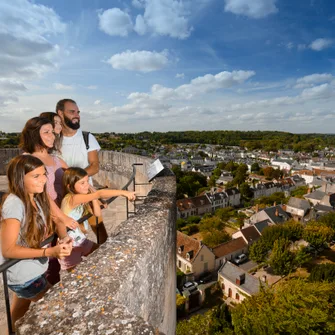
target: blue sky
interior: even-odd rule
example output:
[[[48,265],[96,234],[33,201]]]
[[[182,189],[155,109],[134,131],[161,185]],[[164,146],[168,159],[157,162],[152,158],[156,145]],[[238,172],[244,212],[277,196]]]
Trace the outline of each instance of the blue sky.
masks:
[[[67,97],[76,100],[82,112],[82,127],[93,132],[181,131],[186,130],[278,130],[298,133],[311,132],[334,133],[335,75],[335,0],[130,0],[126,1],[88,0],[1,0],[0,5],[0,131],[21,131],[26,120],[44,111],[53,111],[57,100]]]

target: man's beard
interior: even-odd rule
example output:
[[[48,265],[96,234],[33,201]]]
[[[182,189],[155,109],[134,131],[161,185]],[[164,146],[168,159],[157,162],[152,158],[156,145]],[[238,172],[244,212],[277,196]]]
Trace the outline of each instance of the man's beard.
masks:
[[[64,115],[64,122],[66,126],[74,130],[76,130],[80,128],[80,121],[79,118],[77,123],[72,123],[72,120]]]

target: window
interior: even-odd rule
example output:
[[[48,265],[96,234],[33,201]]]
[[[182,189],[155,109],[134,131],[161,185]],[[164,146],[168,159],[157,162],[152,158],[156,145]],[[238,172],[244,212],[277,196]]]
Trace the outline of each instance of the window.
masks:
[[[236,293],[235,299],[237,300],[241,299],[240,298],[238,293]]]
[[[205,263],[204,264],[204,271],[208,271],[208,262],[207,262]]]
[[[205,256],[201,255],[201,261],[204,261],[204,257]]]
[[[179,259],[178,261],[178,267],[181,268],[182,267],[182,263]]]

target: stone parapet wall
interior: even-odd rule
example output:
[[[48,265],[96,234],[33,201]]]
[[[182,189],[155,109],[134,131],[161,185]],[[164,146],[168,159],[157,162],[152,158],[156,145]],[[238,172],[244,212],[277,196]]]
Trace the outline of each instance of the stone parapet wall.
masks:
[[[16,156],[20,153],[20,149],[16,148],[12,148],[2,149],[1,147],[0,152],[0,175],[5,175],[6,173],[6,167],[8,163],[12,158]]]
[[[143,183],[147,182],[147,177],[146,172],[153,160],[149,158],[137,155],[127,154],[121,152],[107,151],[100,151],[99,154],[100,170],[98,175],[94,176],[94,180],[101,185],[115,188],[119,188],[125,185],[131,176],[133,171],[132,168],[132,164],[139,163],[144,165],[141,166],[136,166],[136,183]],[[150,188],[139,186],[139,194],[147,194],[151,187]]]
[[[116,236],[108,238],[107,242],[91,255],[72,272],[64,275],[61,284],[57,284],[41,301],[33,305],[25,316],[17,324],[17,334],[47,334],[51,335],[62,334],[115,334],[120,335],[159,334],[174,335],[176,326],[176,258],[175,254],[176,246],[176,208],[175,204],[176,186],[175,177],[157,177],[150,186],[151,190],[141,206],[137,207],[137,214],[124,222]],[[131,164],[142,161],[148,166],[151,162],[139,156],[107,152],[100,152],[101,168],[107,167],[109,158],[114,162],[118,161],[121,166],[111,167],[109,172],[118,173],[125,178],[131,174]],[[101,172],[99,184],[108,175],[105,170]],[[119,187],[125,184],[120,180]],[[144,178],[144,173],[139,179]]]

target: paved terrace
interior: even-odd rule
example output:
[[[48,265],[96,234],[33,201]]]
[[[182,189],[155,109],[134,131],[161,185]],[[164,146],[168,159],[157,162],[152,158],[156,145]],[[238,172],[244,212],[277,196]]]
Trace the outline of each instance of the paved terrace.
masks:
[[[45,335],[86,334],[161,334],[174,335],[176,324],[175,301],[175,223],[176,216],[175,199],[175,177],[157,177],[152,184],[137,186],[136,191],[140,195],[145,195],[150,191],[143,204],[137,206],[137,214],[120,224],[125,218],[125,199],[119,198],[106,209],[104,219],[108,232],[113,231],[106,243],[79,265],[73,273],[62,274],[62,283],[57,285],[39,302],[33,305],[23,319],[18,323],[17,334],[41,334]],[[143,167],[139,166],[135,183],[143,183],[147,181],[145,172],[151,161],[143,157],[113,152],[100,152],[101,171],[95,180],[100,184],[117,187],[124,185],[131,175],[131,164],[136,163],[144,163]],[[0,189],[4,180],[0,176]],[[0,313],[1,321],[5,315]]]

